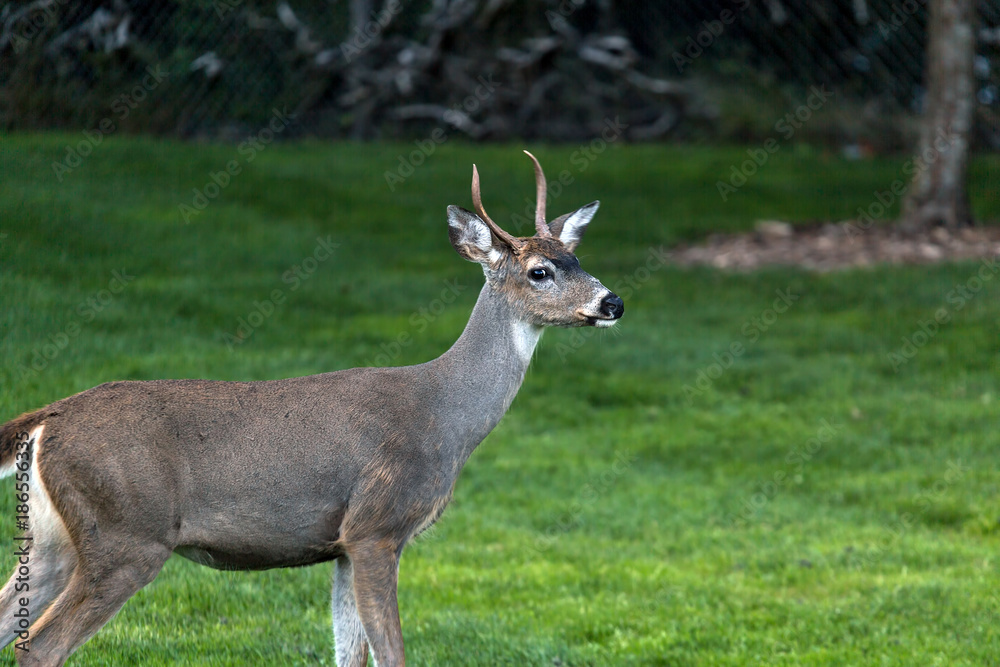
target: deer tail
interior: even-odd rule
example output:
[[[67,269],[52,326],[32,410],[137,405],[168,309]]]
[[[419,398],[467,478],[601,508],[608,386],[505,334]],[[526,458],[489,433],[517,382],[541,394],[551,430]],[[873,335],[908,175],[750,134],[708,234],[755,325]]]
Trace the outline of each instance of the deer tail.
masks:
[[[45,419],[58,413],[50,409],[43,409],[24,414],[0,426],[0,477],[5,477],[14,473],[19,460],[29,461],[38,433],[37,428],[44,423]]]

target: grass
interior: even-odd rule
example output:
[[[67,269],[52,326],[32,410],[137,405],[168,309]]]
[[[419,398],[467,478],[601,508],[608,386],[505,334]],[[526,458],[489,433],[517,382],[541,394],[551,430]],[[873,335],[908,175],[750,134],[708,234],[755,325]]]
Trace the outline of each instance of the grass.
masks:
[[[551,177],[566,169],[574,181],[549,202],[553,216],[599,197],[603,206],[579,250],[583,265],[626,298],[626,316],[614,331],[551,331],[543,338],[527,380],[506,419],[470,459],[443,520],[403,554],[399,604],[412,665],[995,665],[1000,651],[1000,479],[997,454],[1000,275],[976,284],[977,263],[861,270],[823,276],[787,268],[740,275],[648,264],[651,249],[718,231],[748,229],[756,219],[843,220],[901,175],[902,158],[849,163],[818,152],[786,147],[723,204],[714,185],[745,157],[744,148],[612,147],[588,163],[571,147],[536,147]],[[439,355],[460,333],[482,281],[478,268],[459,259],[446,241],[445,205],[469,205],[470,163],[479,164],[487,209],[506,227],[534,190],[529,162],[514,146],[443,145],[391,193],[384,176],[413,145],[296,144],[268,146],[187,225],[178,210],[237,154],[234,147],[110,137],[59,182],[51,167],[81,135],[4,136],[0,204],[0,421],[107,380],[181,377],[267,380],[374,363],[411,364]],[[172,557],[162,574],[72,658],[75,665],[334,665],[328,610],[331,567],[224,574]],[[973,204],[980,218],[1000,219],[1000,203],[993,195],[1000,159],[983,158],[972,169]],[[0,506],[0,541],[13,545],[13,501],[7,481]],[[942,307],[949,317],[930,338],[916,333]],[[309,263],[320,239],[339,245],[329,260]],[[254,328],[244,343],[231,344],[242,320]],[[773,311],[780,290],[792,304]],[[13,567],[12,545],[0,566]]]

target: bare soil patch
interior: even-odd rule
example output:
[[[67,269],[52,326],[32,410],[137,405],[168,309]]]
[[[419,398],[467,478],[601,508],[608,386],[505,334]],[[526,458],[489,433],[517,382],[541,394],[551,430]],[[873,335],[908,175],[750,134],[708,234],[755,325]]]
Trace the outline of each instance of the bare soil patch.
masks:
[[[940,228],[919,232],[906,232],[894,226],[870,226],[863,228],[854,221],[800,226],[778,221],[759,221],[754,232],[735,235],[711,235],[704,244],[677,246],[669,254],[673,262],[683,266],[704,265],[736,271],[748,271],[771,265],[791,265],[822,272],[881,264],[920,264],[950,261],[1000,257],[1000,227],[976,227],[951,230]]]

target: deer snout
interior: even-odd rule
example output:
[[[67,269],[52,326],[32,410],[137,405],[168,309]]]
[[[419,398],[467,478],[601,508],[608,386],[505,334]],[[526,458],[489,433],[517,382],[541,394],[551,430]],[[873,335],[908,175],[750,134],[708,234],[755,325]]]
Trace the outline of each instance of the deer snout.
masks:
[[[624,305],[622,299],[613,293],[609,292],[599,301],[599,307],[600,317],[589,317],[587,322],[593,326],[602,327],[606,327],[613,326],[616,322],[624,313]]]
[[[624,303],[620,297],[613,293],[610,293],[603,298],[600,305],[601,312],[611,319],[618,319],[624,314]]]

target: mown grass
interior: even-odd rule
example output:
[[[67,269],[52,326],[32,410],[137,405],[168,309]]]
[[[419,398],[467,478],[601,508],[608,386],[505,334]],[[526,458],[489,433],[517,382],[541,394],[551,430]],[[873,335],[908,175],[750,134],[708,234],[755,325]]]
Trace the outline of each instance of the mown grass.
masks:
[[[724,203],[714,185],[745,157],[743,148],[613,147],[592,161],[581,161],[575,147],[535,147],[551,176],[567,169],[574,182],[549,204],[553,215],[600,197],[603,206],[580,249],[583,266],[625,297],[626,317],[613,332],[551,331],[543,338],[530,373],[508,416],[469,461],[442,522],[404,552],[399,600],[410,665],[994,665],[1000,652],[1000,474],[997,455],[1000,294],[997,275],[975,284],[979,263],[861,270],[820,276],[788,268],[740,275],[646,264],[654,248],[717,231],[748,229],[756,219],[835,220],[846,218],[899,177],[903,158],[849,163],[809,149],[784,148]],[[487,209],[506,227],[534,190],[529,163],[517,147],[444,144],[391,193],[384,176],[413,145],[294,144],[268,146],[188,225],[178,210],[237,154],[234,146],[108,138],[59,182],[51,166],[80,135],[4,136],[0,196],[0,421],[107,380],[194,377],[247,380],[286,377],[373,363],[421,362],[444,351],[461,331],[482,280],[478,268],[459,259],[447,242],[444,207],[452,203],[469,207],[470,164],[479,164]],[[333,665],[328,601],[331,566],[252,573],[219,573],[173,557],[160,575],[72,659],[76,665]],[[971,189],[979,217],[1000,219],[995,186],[1000,159],[976,161]],[[227,346],[227,338],[277,289],[282,300],[242,344]],[[949,319],[902,365],[891,358],[942,307]],[[297,284],[285,276],[314,252],[319,238],[340,246]],[[14,544],[13,505],[7,485],[0,511],[0,543]],[[133,276],[118,294],[104,293],[117,272]],[[770,313],[781,291],[792,305]],[[11,545],[0,565],[12,567]]]

